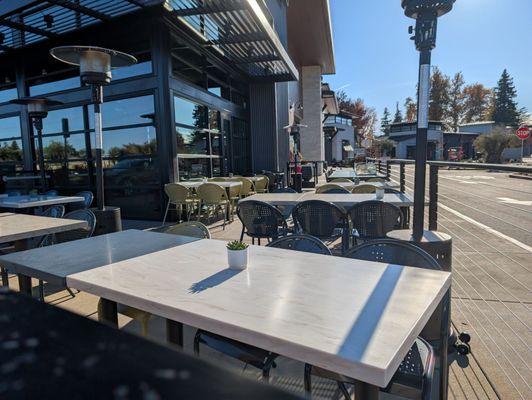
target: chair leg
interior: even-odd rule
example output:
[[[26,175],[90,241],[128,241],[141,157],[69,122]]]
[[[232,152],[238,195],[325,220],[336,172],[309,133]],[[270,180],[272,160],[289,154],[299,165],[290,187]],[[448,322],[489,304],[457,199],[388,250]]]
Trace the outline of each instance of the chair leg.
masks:
[[[311,386],[311,377],[312,365],[308,364],[305,364],[304,377],[304,388],[307,398],[310,398],[311,394],[312,387]]]
[[[149,318],[144,318],[140,321],[141,325],[141,332],[143,337],[147,337],[148,333],[148,326]]]
[[[243,225],[240,237],[240,242],[244,241],[243,240],[245,229],[245,228]]]
[[[73,290],[67,287],[66,289],[67,291],[71,296],[72,297],[74,298],[75,297],[75,293],[72,291]]]
[[[38,295],[39,301],[43,302],[45,301],[44,290],[44,285],[42,280],[39,280],[38,291]]]
[[[194,346],[193,344],[194,350],[194,354],[197,356],[199,356],[199,352],[200,338],[201,335],[199,330],[198,330],[195,335],[194,340]]]
[[[262,239],[258,238],[258,243],[259,247],[261,244],[261,240]]]
[[[7,269],[0,267],[1,272],[2,284],[4,286],[9,286],[9,281]]]
[[[337,384],[340,390],[344,396],[346,400],[351,400],[351,396],[347,388],[343,382],[337,381]]]
[[[170,201],[168,201],[166,209],[163,220],[162,225],[164,225],[166,220],[170,205]]]

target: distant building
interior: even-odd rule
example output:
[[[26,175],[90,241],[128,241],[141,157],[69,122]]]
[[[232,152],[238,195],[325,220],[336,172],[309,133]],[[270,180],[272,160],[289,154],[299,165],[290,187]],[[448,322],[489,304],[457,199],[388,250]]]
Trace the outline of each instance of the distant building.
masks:
[[[403,122],[390,124],[387,138],[391,140],[395,143],[395,158],[404,159],[415,159],[416,143],[416,136],[417,122],[413,122]],[[429,123],[427,138],[427,160],[442,160],[444,151],[443,150],[443,127],[441,122],[431,121]]]
[[[329,163],[355,159],[356,138],[355,140],[356,132],[355,128],[353,125],[352,115],[341,111],[338,115],[331,115],[326,118],[324,122],[325,152],[325,160]]]

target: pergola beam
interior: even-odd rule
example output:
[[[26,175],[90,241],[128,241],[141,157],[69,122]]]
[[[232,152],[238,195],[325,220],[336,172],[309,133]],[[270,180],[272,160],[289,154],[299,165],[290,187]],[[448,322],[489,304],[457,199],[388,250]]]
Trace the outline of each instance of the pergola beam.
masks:
[[[102,21],[107,21],[111,18],[107,15],[98,11],[91,9],[79,4],[72,3],[68,0],[47,0],[49,3],[63,7],[86,15]]]
[[[211,40],[209,44],[212,45],[225,45],[246,43],[250,43],[267,40],[267,36],[261,32],[255,32],[249,33],[228,36],[220,39],[215,40]]]
[[[244,4],[240,2],[232,2],[229,1],[221,3],[207,3],[207,5],[203,7],[195,7],[178,9],[171,12],[178,17],[191,16],[212,14],[233,11],[245,10],[246,8]]]
[[[53,33],[54,32],[49,32],[45,30],[27,25],[10,20],[6,19],[0,20],[0,25],[6,26],[17,30],[31,33],[50,38],[55,38],[59,36]]]

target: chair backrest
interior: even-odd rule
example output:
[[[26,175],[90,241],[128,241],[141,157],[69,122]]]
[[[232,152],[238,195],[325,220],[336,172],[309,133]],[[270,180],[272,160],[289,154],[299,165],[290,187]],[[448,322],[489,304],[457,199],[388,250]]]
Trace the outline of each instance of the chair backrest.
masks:
[[[21,196],[21,192],[17,191],[8,191],[7,193],[8,197]]]
[[[353,181],[351,179],[347,178],[335,178],[331,180],[330,183],[340,182],[344,183],[353,183]]]
[[[371,193],[375,193],[376,189],[377,188],[373,185],[361,184],[362,185],[357,185],[352,188],[351,193],[364,194]]]
[[[224,200],[227,200],[227,195],[225,189],[219,185],[215,183],[205,183],[201,185],[196,189],[198,195],[200,199],[204,204],[209,205],[217,204]]]
[[[298,193],[297,191],[289,187],[284,187],[286,188],[280,188],[274,189],[272,193]]]
[[[269,179],[267,176],[263,175],[256,175],[257,179],[254,184],[255,184],[255,190],[258,191],[264,191],[268,189],[269,183]]]
[[[384,188],[385,193],[390,194],[404,194],[401,191],[393,188]]]
[[[398,228],[402,223],[402,212],[398,207],[392,204],[376,200],[371,200],[356,204],[347,211],[349,217],[360,238],[367,239],[371,239],[384,238],[388,232]]]
[[[169,199],[170,203],[177,204],[184,204],[189,196],[190,193],[188,188],[182,184],[176,183],[169,183],[164,185],[164,190]]]
[[[43,241],[43,245],[56,244],[77,240],[87,238],[93,235],[96,225],[96,216],[91,210],[85,209],[80,209],[65,214],[63,218],[68,219],[87,221],[87,227],[85,228],[78,229],[57,233],[53,235],[47,235]]]
[[[209,182],[225,182],[227,179],[228,178],[220,177],[213,177],[208,179]]]
[[[153,231],[170,234],[187,236],[208,239],[212,238],[211,237],[209,230],[205,225],[200,222],[196,221],[187,221],[179,224],[158,228],[151,230]]]
[[[269,171],[263,171],[263,175],[267,177],[268,179],[268,190],[272,192],[277,185],[277,178],[275,174],[273,172]]]
[[[44,193],[45,195],[54,196],[58,196],[58,191],[56,190],[49,190]]]
[[[317,187],[316,189],[316,193],[319,194],[347,194],[351,193],[349,190],[339,185],[332,183],[328,183],[330,184],[325,184]]]
[[[344,255],[344,257],[356,259],[408,266],[437,270],[441,270],[441,267],[433,257],[420,248],[410,243],[392,239],[380,239],[376,240],[372,240],[350,249]]]
[[[271,205],[264,202],[252,200],[240,201],[237,208],[237,214],[245,229],[247,234],[252,237],[263,238],[276,238],[285,235],[288,229],[286,221],[281,212],[276,208]]]
[[[229,180],[233,181],[237,181],[242,182],[242,186],[240,192],[241,196],[247,196],[252,192],[254,191],[254,186],[253,182],[249,179],[244,177],[234,177]]]
[[[72,203],[69,204],[69,209],[72,210],[89,209],[93,201],[93,193],[90,191],[82,191],[75,194],[76,197],[83,197],[84,199],[83,201]]]
[[[53,205],[45,209],[41,215],[41,216],[55,218],[61,218],[64,216],[65,212],[65,206],[63,205]]]
[[[282,237],[268,244],[267,247],[281,248],[318,254],[330,255],[332,254],[330,250],[322,241],[315,237],[309,235],[299,234]]]
[[[345,210],[332,203],[319,200],[308,200],[297,204],[292,211],[292,216],[297,227],[300,232],[314,236],[321,239],[329,238],[333,236],[337,227],[345,224],[346,218]]]
[[[376,177],[371,178],[367,179],[367,182],[379,182],[383,183],[386,181],[382,178]]]

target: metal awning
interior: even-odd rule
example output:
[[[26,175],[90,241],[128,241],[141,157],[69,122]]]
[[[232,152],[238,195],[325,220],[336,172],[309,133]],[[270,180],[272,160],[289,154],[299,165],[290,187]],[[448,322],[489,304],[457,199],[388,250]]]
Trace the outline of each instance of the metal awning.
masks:
[[[0,53],[12,49],[23,47],[42,40],[56,38],[61,35],[103,21],[107,21],[114,17],[129,13],[154,4],[160,3],[160,0],[39,0],[15,0],[10,1],[0,1]]]
[[[180,23],[193,32],[203,46],[221,56],[252,78],[274,81],[282,81],[299,80],[298,72],[273,27],[273,19],[265,5],[263,0],[167,0],[165,6],[177,19]]]
[[[350,145],[345,145],[343,146],[343,150],[347,152],[352,152],[354,151],[353,147],[349,144]]]

